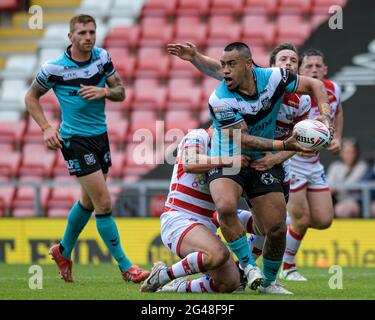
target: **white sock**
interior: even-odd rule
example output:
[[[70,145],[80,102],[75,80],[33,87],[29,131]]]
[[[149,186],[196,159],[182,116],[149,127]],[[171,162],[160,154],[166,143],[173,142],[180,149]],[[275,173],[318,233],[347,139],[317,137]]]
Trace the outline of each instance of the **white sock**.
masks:
[[[207,293],[218,292],[217,288],[213,285],[213,280],[210,275],[205,275],[200,278],[189,281],[186,290],[186,292],[199,293]]]
[[[295,267],[295,255],[296,255],[301,244],[301,243],[303,236],[298,235],[298,234],[291,229],[291,226],[288,227],[286,242],[286,247],[283,258],[283,269],[289,269],[293,267]]]

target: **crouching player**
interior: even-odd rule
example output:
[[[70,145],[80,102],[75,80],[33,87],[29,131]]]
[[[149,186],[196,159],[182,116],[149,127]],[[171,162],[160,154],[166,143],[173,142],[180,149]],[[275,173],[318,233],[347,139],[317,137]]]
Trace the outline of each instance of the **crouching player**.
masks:
[[[212,132],[210,130],[198,129],[190,132],[183,138],[179,145],[177,159],[174,168],[168,197],[165,206],[165,211],[161,216],[161,237],[165,246],[182,260],[168,267],[162,262],[156,262],[149,276],[144,282],[140,290],[144,292],[166,291],[183,292],[220,292],[231,293],[240,286],[240,276],[239,271],[227,247],[216,234],[217,228],[212,220],[215,209],[214,203],[209,192],[207,181],[206,172],[213,168],[239,166],[248,168],[250,159],[246,156],[220,157],[208,157]],[[203,273],[203,277],[193,280],[187,280],[186,275]]]

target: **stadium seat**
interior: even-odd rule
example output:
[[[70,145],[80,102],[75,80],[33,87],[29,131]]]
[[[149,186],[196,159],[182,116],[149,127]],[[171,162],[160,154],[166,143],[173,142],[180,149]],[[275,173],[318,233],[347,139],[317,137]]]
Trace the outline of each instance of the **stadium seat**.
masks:
[[[56,160],[56,153],[52,151],[47,151],[41,152],[42,148],[41,150],[38,146],[33,153],[30,147],[27,151],[23,150],[22,162],[19,169],[19,173],[20,177],[27,176],[38,176],[44,178],[51,177],[53,168]],[[36,152],[37,149],[40,152]]]
[[[125,151],[125,165],[123,169],[123,176],[132,176],[136,175],[139,176],[145,174],[156,166],[156,162],[153,145],[154,144],[145,146],[145,144],[140,145],[139,143],[129,143]]]
[[[177,78],[171,78],[168,84],[168,90],[169,96],[167,106],[169,110],[183,109],[194,110],[199,108],[200,104],[202,91],[199,86],[194,86],[194,82],[189,79]]]
[[[3,208],[4,212],[9,212],[11,209],[12,203],[14,199],[16,192],[16,187],[11,185],[0,185],[0,198],[3,204]]]
[[[15,178],[18,177],[20,164],[21,164],[21,154],[20,152],[12,151],[3,152],[0,150],[1,154],[0,161],[0,176],[5,177],[11,178]]]
[[[111,159],[112,165],[109,170],[109,177],[114,178],[121,178],[123,173],[122,170],[125,160],[125,152],[123,151],[116,151],[111,149]]]
[[[56,96],[53,90],[50,90],[40,98],[40,102],[43,108],[43,110],[48,110],[54,112],[58,112],[56,111],[60,110],[60,105]]]
[[[107,125],[109,140],[113,143],[117,145],[123,145],[125,141],[127,136],[129,124],[128,120],[119,118],[117,121],[107,121]]]
[[[185,134],[190,130],[198,128],[199,124],[199,121],[192,116],[192,112],[187,110],[171,110],[166,112],[165,117],[166,124],[165,127],[165,132],[167,132],[171,129],[177,129],[182,130]]]
[[[169,78],[187,78],[192,79],[195,81],[199,81],[203,76],[203,74],[190,63],[177,57],[173,56],[171,56],[171,66],[169,70]]]
[[[207,46],[205,51],[205,55],[206,55],[219,61],[224,49],[225,48],[221,45],[214,45],[212,46]]]
[[[4,110],[0,109],[0,123],[3,122],[12,122],[16,123],[17,122],[22,121],[23,116],[23,112],[22,112],[15,110]]]
[[[176,12],[176,9],[178,0],[167,0],[169,1],[161,0],[150,0],[143,6],[141,15],[144,18],[156,16],[174,16]]]
[[[149,17],[141,20],[141,25],[142,33],[140,42],[140,46],[163,47],[165,47],[166,44],[171,42],[173,34],[173,26],[167,23],[166,19],[163,17]]]
[[[161,134],[160,133],[161,128],[157,126],[157,119],[155,111],[147,110],[141,111],[137,110],[132,112],[130,116],[130,128],[127,139],[125,139],[129,142],[140,141],[142,136],[151,134],[154,140],[155,140],[157,134]]]
[[[277,24],[277,30],[276,43],[289,42],[293,43],[294,45],[299,46],[306,40],[310,34],[311,28],[309,22],[303,21],[302,17],[293,15],[279,15],[276,22]]]
[[[242,28],[243,32],[242,37],[242,41],[247,44],[251,46],[256,45],[265,45],[269,46],[274,44],[275,34],[275,25],[270,21],[269,21],[267,17],[262,15],[256,15],[253,14],[249,15],[244,15],[242,22]]]
[[[329,14],[327,13],[316,13],[312,15],[310,19],[310,25],[312,30],[313,30],[319,27],[323,22],[328,20],[329,16]]]
[[[67,216],[71,208],[76,201],[79,200],[81,193],[81,189],[79,185],[71,185],[69,184],[65,185],[52,187],[51,194],[46,206],[47,210],[47,216],[56,216],[56,209],[60,213],[66,212],[65,216]]]
[[[15,105],[20,105],[17,103],[22,103],[22,107],[20,107],[20,110],[24,109],[24,97],[26,93],[27,89],[27,84],[25,80],[21,80],[17,79],[18,80],[11,79],[13,80],[3,80],[2,83],[0,91],[0,100],[5,102],[7,103],[11,103]]]
[[[207,31],[208,27],[206,23],[201,22],[200,18],[197,16],[180,16],[176,18],[175,25],[175,32],[174,43],[184,43],[188,41],[193,43],[199,47],[205,46],[207,39]]]
[[[34,70],[36,66],[37,58],[33,55],[29,55],[25,54],[21,55],[15,54],[10,56],[7,60],[4,70],[0,74],[3,79],[24,79],[28,80],[29,78],[33,77]]]
[[[27,128],[22,140],[23,140],[23,143],[32,143],[43,144],[43,134],[38,124],[30,117],[29,119]],[[56,119],[47,118],[47,119],[51,125],[53,127],[57,130],[59,129],[60,125],[60,121]]]
[[[314,0],[314,4],[312,8],[312,13],[315,14],[327,14],[330,7],[336,5],[340,6],[342,7],[346,5],[347,1],[348,0]]]
[[[0,3],[0,9],[3,10],[14,10],[18,8],[20,3],[19,2],[18,0],[2,0]]]
[[[58,177],[69,177],[69,173],[68,172],[66,163],[61,152],[57,152],[56,160],[55,164],[53,168],[53,176],[55,181],[57,178]]]
[[[120,47],[110,47],[106,49],[109,53],[112,59],[113,65],[123,81],[127,81],[127,80],[132,78],[134,74],[134,71],[136,67],[136,58],[132,55],[130,55],[129,50],[128,48]]]
[[[206,109],[208,109],[208,103],[210,95],[212,94],[215,88],[219,85],[220,81],[216,79],[207,77],[205,77],[202,83],[203,93],[201,104],[201,108]]]
[[[179,3],[177,10],[177,15],[180,16],[186,15],[197,16],[207,16],[209,12],[210,4],[210,0],[180,0]]]
[[[312,8],[312,4],[313,0],[280,0],[278,12],[281,14],[285,13],[300,14],[310,14]]]
[[[155,78],[162,79],[167,77],[169,69],[170,61],[170,57],[165,54],[163,54],[158,50],[156,51],[160,53],[153,52],[145,53],[141,55],[138,55],[138,63],[137,68],[134,75],[138,78]]]
[[[158,79],[136,79],[133,87],[134,89],[134,97],[132,105],[132,109],[143,110],[163,110],[165,107],[167,96],[167,90],[164,86],[160,86]]]
[[[26,123],[25,121],[21,121],[17,123],[9,122],[2,122],[0,125],[0,144],[5,143],[10,143],[17,147],[18,146],[19,146],[22,140],[26,127]]]
[[[245,15],[250,14],[264,15],[273,16],[277,12],[278,6],[278,0],[245,0],[244,9],[243,7],[243,12]]]
[[[43,217],[44,215],[48,199],[50,195],[50,187],[41,187],[40,191],[41,191],[40,197],[41,203],[41,208],[42,212],[35,213],[35,201],[36,191],[34,187],[30,186],[24,186],[18,188],[12,205],[12,217],[29,217],[42,215]]]
[[[134,48],[138,47],[141,32],[139,24],[134,26],[124,27],[115,27],[110,30],[106,37],[104,41],[104,47],[115,47],[130,48]]]
[[[202,109],[199,116],[199,120],[201,124],[204,124],[210,121],[211,121],[211,117],[209,111],[209,110],[207,107],[206,109]]]
[[[234,21],[233,17],[227,15],[224,16],[212,16],[208,23],[209,28],[208,29],[208,34],[207,45],[215,45],[217,46],[222,45],[224,46],[231,42],[240,41],[241,31],[241,25]]]
[[[244,4],[244,0],[211,0],[211,5],[210,14],[211,16],[218,15],[241,15],[242,13],[243,8]]]
[[[125,100],[123,101],[112,101],[107,99],[106,102],[106,108],[107,112],[110,111],[115,111],[119,112],[120,111],[123,113],[127,113],[131,111],[131,105],[133,101],[134,92],[132,87],[128,86],[124,83],[125,89]]]
[[[133,0],[129,1],[119,0],[113,0],[113,4],[111,9],[110,12],[110,16],[115,17],[133,17],[135,18],[139,16],[144,2],[143,0]]]

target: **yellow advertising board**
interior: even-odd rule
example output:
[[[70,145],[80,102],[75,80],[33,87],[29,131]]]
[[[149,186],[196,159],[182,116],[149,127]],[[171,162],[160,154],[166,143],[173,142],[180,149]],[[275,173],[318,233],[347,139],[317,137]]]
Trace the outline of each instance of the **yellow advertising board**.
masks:
[[[362,267],[375,267],[375,220],[335,220],[332,226],[326,230],[316,230],[310,229],[305,237],[297,257],[297,263],[301,266],[314,266],[318,264],[329,265],[335,264],[343,266]],[[5,218],[0,220],[0,263],[15,264],[26,264],[35,263],[42,264],[53,263],[48,255],[48,250],[50,246],[60,240],[63,235],[67,219],[47,219],[43,218],[25,219],[13,219]],[[167,263],[179,260],[176,256],[172,255],[163,245],[160,238],[160,224],[157,218],[116,218],[122,245],[128,257],[136,264],[148,264],[161,259]],[[95,220],[91,219],[80,236],[73,254],[73,261],[84,264],[90,263],[114,262],[96,230]]]

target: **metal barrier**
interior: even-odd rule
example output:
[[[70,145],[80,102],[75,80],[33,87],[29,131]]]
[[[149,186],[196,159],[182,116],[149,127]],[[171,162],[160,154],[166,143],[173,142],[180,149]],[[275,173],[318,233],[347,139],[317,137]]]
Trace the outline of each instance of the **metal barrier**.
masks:
[[[162,193],[167,196],[170,181],[166,180],[146,180],[139,182],[132,183],[116,182],[108,182],[108,186],[121,187],[124,195],[118,195],[116,201],[118,206],[116,215],[123,215],[121,211],[121,205],[126,204],[126,199],[129,195],[129,202],[136,206],[137,210],[136,216],[145,217],[149,216],[149,196],[156,193]],[[363,181],[355,183],[335,185],[331,185],[331,188],[338,190],[352,190],[361,191],[362,207],[363,218],[370,218],[371,192],[375,190],[375,181]],[[35,188],[34,206],[35,212],[35,216],[41,216],[43,211],[41,204],[41,187],[50,187],[75,185],[79,185],[78,183],[68,182],[56,182],[52,181],[44,182],[32,182],[6,181],[0,181],[0,186],[7,186],[12,185],[17,187],[24,186],[31,186]]]

